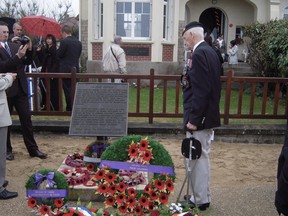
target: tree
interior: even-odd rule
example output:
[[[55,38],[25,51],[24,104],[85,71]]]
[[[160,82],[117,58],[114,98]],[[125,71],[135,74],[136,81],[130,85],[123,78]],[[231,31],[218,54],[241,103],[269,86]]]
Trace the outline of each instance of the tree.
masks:
[[[288,45],[287,41],[288,27],[288,20],[274,20],[264,24],[254,23],[245,27],[245,36],[251,37],[251,42],[248,46],[249,52],[249,58],[250,64],[253,69],[257,71],[259,76],[272,77],[288,77]]]
[[[63,3],[59,0],[59,2],[55,8],[50,8],[49,5],[44,9],[43,7],[42,10],[39,1],[35,0],[1,0],[2,2],[0,6],[0,17],[6,17],[13,18],[19,21],[22,17],[26,16],[35,15],[41,15],[53,18],[59,22],[60,23],[62,23],[65,18],[69,17],[69,13],[71,12],[71,1],[69,2]],[[42,1],[45,2],[47,1]]]

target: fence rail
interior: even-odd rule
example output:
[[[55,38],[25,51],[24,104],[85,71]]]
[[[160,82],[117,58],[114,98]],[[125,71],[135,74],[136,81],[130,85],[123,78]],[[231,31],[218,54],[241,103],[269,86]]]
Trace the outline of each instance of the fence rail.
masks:
[[[72,87],[72,102],[74,95],[77,82],[101,82],[110,79],[122,79],[130,84],[130,88],[136,88],[135,110],[129,112],[128,117],[148,118],[148,122],[152,124],[155,118],[182,118],[182,95],[181,86],[179,80],[179,75],[155,75],[154,70],[150,69],[150,74],[144,75],[132,75],[84,73],[73,73],[69,74],[59,73],[29,73],[27,76],[32,85],[33,91],[33,96],[31,100],[33,107],[31,114],[36,115],[59,116],[68,116],[72,113],[64,110],[63,107],[62,80],[66,78],[71,79]],[[288,78],[254,77],[233,77],[233,70],[227,72],[227,75],[221,77],[222,89],[225,93],[223,98],[224,102],[224,107],[220,114],[224,124],[229,124],[229,119],[285,119],[288,112],[288,89],[287,91]],[[49,105],[45,110],[40,110],[39,105],[39,92],[38,88],[39,84],[39,79],[46,83],[46,104],[50,103],[50,84],[49,78],[58,79],[59,103],[60,110],[56,111],[52,111]],[[249,88],[250,99],[248,113],[243,113],[243,98],[246,92]],[[157,101],[161,106],[161,111],[155,111],[155,91],[160,89],[162,90],[162,101]],[[144,90],[148,91],[148,106],[145,112],[141,108],[141,95]],[[268,106],[268,99],[273,101],[273,112],[267,114]],[[174,103],[174,111],[167,110],[167,103],[171,101]],[[234,113],[231,106],[232,101],[234,104],[237,100],[237,109]],[[168,96],[168,89],[172,89],[174,97]],[[256,104],[256,98],[262,98],[261,105]],[[238,91],[236,98],[232,98],[232,91]],[[256,111],[256,106],[260,109],[262,111]]]

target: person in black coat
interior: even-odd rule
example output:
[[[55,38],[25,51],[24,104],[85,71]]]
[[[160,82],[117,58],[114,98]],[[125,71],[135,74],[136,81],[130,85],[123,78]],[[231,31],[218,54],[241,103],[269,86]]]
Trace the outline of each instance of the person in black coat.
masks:
[[[277,182],[277,190],[275,196],[275,205],[279,215],[282,214],[288,216],[288,120],[287,118],[286,134],[284,144],[281,151],[278,161]]]
[[[188,67],[186,73],[183,77],[184,83],[182,80],[183,90],[184,126],[186,130],[186,135],[189,139],[192,135],[195,139],[199,140],[202,145],[202,153],[200,158],[196,160],[187,161],[193,167],[192,178],[192,195],[184,198],[188,200],[191,207],[198,206],[200,210],[206,210],[210,205],[211,199],[209,183],[210,177],[210,145],[214,135],[213,128],[220,126],[220,112],[219,107],[221,88],[220,76],[221,70],[220,62],[216,53],[204,40],[204,28],[202,24],[198,22],[192,22],[186,25],[182,35],[184,41],[184,45],[187,50],[192,50],[192,62],[190,67]]]
[[[43,47],[38,47],[36,52],[38,57],[38,58],[42,64],[41,72],[49,73],[58,73],[59,71],[59,62],[56,53],[56,39],[54,35],[50,34],[48,34],[45,39],[45,46]],[[56,111],[59,110],[59,102],[58,79],[52,78],[50,78],[50,107],[52,111]],[[40,81],[40,86],[42,97],[42,103],[45,107],[46,105],[46,98],[47,84],[46,84],[44,79]]]
[[[25,145],[31,157],[38,157],[42,159],[48,158],[46,154],[40,151],[34,137],[33,131],[30,111],[29,107],[28,92],[27,80],[25,72],[25,65],[32,63],[32,42],[27,36],[26,38],[28,41],[28,49],[25,56],[21,60],[21,64],[11,67],[7,68],[7,71],[17,73],[17,79],[13,83],[13,84],[7,91],[7,99],[10,113],[12,113],[14,106],[19,116],[20,121]],[[14,57],[17,53],[20,45],[15,43],[7,42],[9,34],[8,25],[4,22],[0,21],[0,40],[1,44],[0,51],[0,62],[4,62]],[[10,137],[10,127],[8,127],[7,144],[7,160],[13,160],[14,156],[12,152],[12,147]],[[9,48],[5,48],[6,45]]]
[[[76,38],[72,36],[72,32],[71,28],[67,25],[62,26],[62,37],[64,38],[60,43],[59,49],[57,51],[57,56],[59,60],[59,69],[60,73],[70,73],[75,69],[76,69],[76,73],[79,73],[79,60],[82,50],[82,45],[80,41]],[[63,79],[63,88],[65,96],[66,104],[66,111],[72,111],[72,106],[73,102],[71,100],[71,79]]]

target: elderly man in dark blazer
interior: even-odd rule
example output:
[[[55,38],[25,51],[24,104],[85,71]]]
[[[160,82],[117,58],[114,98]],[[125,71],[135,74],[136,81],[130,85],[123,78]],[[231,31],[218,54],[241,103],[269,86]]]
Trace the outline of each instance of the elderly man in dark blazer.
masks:
[[[8,104],[5,90],[9,88],[17,77],[17,73],[6,73],[8,68],[17,66],[17,65],[21,64],[21,59],[25,54],[28,46],[21,46],[17,53],[14,57],[0,63],[0,117],[1,115],[0,122],[0,138],[1,136],[0,143],[0,199],[8,199],[13,198],[18,196],[18,193],[9,191],[6,188],[9,182],[5,179],[6,177],[6,156],[7,140],[7,136],[8,126],[12,124],[12,122],[8,106]]]
[[[211,198],[209,185],[210,173],[210,145],[214,135],[213,128],[220,126],[220,115],[219,106],[221,86],[220,79],[221,67],[219,59],[215,51],[204,40],[204,28],[202,24],[198,22],[192,22],[186,25],[182,35],[186,49],[191,50],[192,52],[192,62],[187,69],[186,73],[183,77],[183,96],[184,118],[184,125],[187,131],[186,135],[189,139],[191,135],[202,143],[202,155],[198,160],[187,161],[187,163],[191,163],[192,171],[192,189],[193,193],[190,197],[185,196],[192,208],[196,206],[201,210],[206,210],[210,205]]]
[[[57,56],[59,60],[59,69],[60,73],[69,73],[73,72],[74,69],[77,74],[79,71],[79,60],[82,50],[82,45],[80,41],[76,38],[72,36],[72,32],[71,27],[67,26],[69,25],[64,25],[62,28],[62,35],[63,39],[60,43],[59,49],[57,51]],[[73,100],[72,102],[71,99],[71,79],[63,79],[63,88],[65,96],[66,104],[66,111],[72,111]]]
[[[25,56],[21,60],[22,63],[15,66],[7,67],[7,71],[17,73],[17,80],[13,84],[7,91],[7,97],[9,108],[10,114],[15,106],[15,108],[18,114],[20,121],[25,145],[31,157],[38,157],[42,159],[47,158],[47,154],[40,151],[34,138],[31,117],[29,107],[27,80],[25,73],[25,64],[30,64],[32,61],[32,44],[31,40],[27,36],[28,44],[28,49]],[[20,46],[19,44],[7,42],[9,33],[8,25],[4,22],[1,21],[0,24],[0,62],[4,62],[14,57],[16,54]],[[7,145],[7,156],[6,156],[8,160],[13,160],[14,156],[12,152],[12,147],[10,137],[10,127],[8,128]]]

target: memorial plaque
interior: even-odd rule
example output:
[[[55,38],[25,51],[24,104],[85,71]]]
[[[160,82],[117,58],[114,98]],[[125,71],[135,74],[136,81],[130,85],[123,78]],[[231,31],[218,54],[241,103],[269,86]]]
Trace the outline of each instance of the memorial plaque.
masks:
[[[149,48],[145,48],[131,47],[123,47],[124,50],[126,55],[129,56],[149,56]]]
[[[94,136],[127,136],[128,116],[128,83],[77,83],[75,96],[70,124],[69,135]]]

